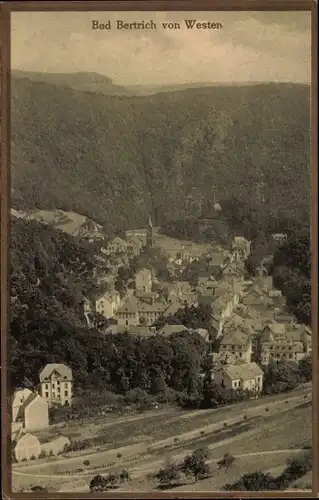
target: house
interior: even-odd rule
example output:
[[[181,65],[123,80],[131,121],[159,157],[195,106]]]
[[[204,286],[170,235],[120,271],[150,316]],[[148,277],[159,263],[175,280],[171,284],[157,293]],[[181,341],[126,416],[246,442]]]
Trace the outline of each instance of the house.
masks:
[[[41,446],[41,450],[43,454],[44,452],[47,456],[52,455],[57,455],[61,453],[65,450],[66,447],[70,445],[70,439],[64,436],[59,436],[59,437],[49,442],[43,443]]]
[[[255,285],[242,297],[242,302],[244,305],[253,306],[253,307],[258,309],[269,308],[274,305],[272,299],[270,299],[264,291],[260,289],[260,287],[256,285]]]
[[[282,242],[286,240],[287,238],[287,234],[283,233],[273,233],[272,236],[273,240],[277,242]]]
[[[72,400],[72,382],[73,378],[71,369],[67,365],[59,363],[51,363],[46,365],[40,374],[41,394],[42,398],[45,399],[50,407],[56,404],[66,405],[66,404],[70,405]]]
[[[150,304],[154,304],[158,298],[158,293],[156,292],[149,292],[139,291],[135,291],[135,297],[141,301]]]
[[[121,305],[115,316],[120,326],[128,326],[151,325],[164,313],[168,306],[167,303],[161,302],[155,302],[151,304],[139,300],[134,296],[127,298],[124,304]]]
[[[113,317],[120,306],[121,302],[120,294],[117,292],[108,292],[108,291],[98,298],[95,302],[95,308],[96,312],[102,315],[108,319]]]
[[[223,266],[224,268],[225,257],[223,253],[220,253],[216,254],[210,254],[208,258],[208,266],[210,275],[211,275],[215,278],[219,278],[221,274],[222,270]]]
[[[146,247],[147,246],[147,242],[148,230],[144,228],[140,229],[134,229],[125,231],[125,235],[126,239],[127,240],[133,236],[138,238],[141,242],[142,243],[142,247]]]
[[[236,391],[240,390],[252,392],[256,397],[262,392],[263,384],[263,370],[254,362],[250,363],[247,363],[235,365],[226,364],[212,370],[212,380],[222,389],[232,391]]]
[[[117,318],[118,325],[123,326],[137,326],[140,324],[138,310],[138,301],[135,296],[130,296],[132,297],[127,298],[124,303],[120,306],[115,315],[116,320]]]
[[[143,244],[141,240],[141,239],[134,235],[131,236],[126,239],[127,247],[127,251],[129,255],[129,256],[133,257],[134,256],[139,256],[143,249]]]
[[[106,331],[107,334],[122,334],[129,333],[127,334],[143,337],[150,337],[155,335],[156,333],[156,328],[151,326],[129,326],[111,325]]]
[[[304,325],[300,325],[280,323],[272,323],[265,326],[260,339],[260,359],[262,364],[267,365],[271,361],[278,361],[282,360],[298,362],[299,361],[310,354],[312,345],[311,336],[311,331]]]
[[[140,270],[135,274],[135,287],[136,291],[151,292],[152,290],[152,272],[148,269],[145,268]]]
[[[171,299],[173,300],[168,301],[168,305],[163,314],[162,314],[164,318],[166,318],[175,314],[176,314],[176,312],[182,309],[184,309],[185,306],[180,301],[176,299]]]
[[[14,453],[15,459],[19,462],[26,461],[34,458],[36,459],[40,457],[41,451],[41,447],[39,439],[35,436],[29,433],[26,433],[20,437],[17,441],[13,443]]]
[[[239,236],[238,236],[233,239],[232,246],[232,252],[234,256],[235,260],[245,260],[249,257],[251,250],[251,242],[243,237]]]
[[[151,304],[143,303],[141,300],[138,304],[138,310],[139,320],[140,324],[147,325],[153,325],[156,320],[163,315],[168,306],[166,302],[158,302]]]
[[[112,240],[112,241],[108,243],[107,248],[106,247],[107,254],[126,253],[127,253],[127,244],[122,238],[118,237],[117,237]]]
[[[171,324],[166,324],[163,328],[158,331],[158,334],[166,337],[170,337],[169,336],[177,333],[188,332],[188,328],[183,325],[179,324],[169,325]]]
[[[223,336],[220,343],[219,352],[222,353],[226,353],[234,355],[238,361],[245,363],[250,363],[252,354],[252,342],[249,334],[243,331],[240,327],[237,327],[232,330],[226,333]]]
[[[233,261],[235,262],[231,262],[224,267],[222,271],[222,275],[225,276],[230,276],[235,277],[240,280],[244,282],[245,271],[244,262],[240,261]]]
[[[23,429],[28,431],[33,430],[38,430],[46,428],[49,426],[49,418],[48,405],[47,401],[43,399],[40,395],[32,391],[19,407],[17,413],[15,408],[15,423],[21,423]]]
[[[17,417],[20,407],[33,392],[30,389],[26,388],[22,388],[15,391],[12,397],[11,407],[12,409],[12,422],[16,422]]]

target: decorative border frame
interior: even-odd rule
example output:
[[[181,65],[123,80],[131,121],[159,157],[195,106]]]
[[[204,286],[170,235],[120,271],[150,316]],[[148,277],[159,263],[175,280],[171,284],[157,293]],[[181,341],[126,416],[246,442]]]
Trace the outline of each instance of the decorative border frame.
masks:
[[[318,306],[318,164],[318,118],[317,114],[318,70],[318,39],[317,16],[318,12],[316,0],[134,0],[82,1],[29,1],[5,2],[1,4],[0,17],[0,149],[1,166],[0,175],[0,201],[1,205],[0,222],[0,250],[1,332],[1,396],[2,438],[1,442],[2,488],[3,498],[22,499],[31,498],[62,499],[92,498],[92,494],[62,493],[53,494],[47,493],[11,493],[10,424],[10,399],[8,395],[8,342],[9,282],[8,267],[9,261],[10,205],[10,24],[11,12],[22,11],[174,11],[310,11],[312,20],[312,55],[311,106],[312,192],[311,200],[312,282],[313,382],[312,396],[313,440],[313,484],[312,493],[293,491],[293,496],[297,498],[318,497],[319,489],[319,475],[314,472],[319,470],[319,396],[318,390],[319,380]],[[175,498],[273,498],[292,497],[291,492],[268,492],[198,492],[177,494],[162,492],[134,493],[134,498]],[[105,493],[103,494],[94,494],[94,498],[108,498],[131,499],[132,495],[125,493]]]

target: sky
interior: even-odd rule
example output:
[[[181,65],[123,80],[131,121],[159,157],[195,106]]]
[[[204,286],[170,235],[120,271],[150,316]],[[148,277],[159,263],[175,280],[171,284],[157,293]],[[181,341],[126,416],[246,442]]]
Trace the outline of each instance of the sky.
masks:
[[[96,72],[111,78],[118,85],[147,85],[179,84],[195,82],[215,82],[228,83],[276,81],[284,82],[309,83],[311,78],[311,12],[211,12],[12,12],[11,17],[11,65],[13,69],[41,72],[59,73],[80,72]],[[115,26],[117,18],[126,22],[153,20],[158,29],[138,31],[117,30]],[[184,24],[185,19],[221,23],[223,27],[218,30],[188,30]],[[92,30],[92,19],[103,23],[111,19],[112,29],[100,31]],[[176,21],[181,23],[181,30],[164,30],[161,22]]]

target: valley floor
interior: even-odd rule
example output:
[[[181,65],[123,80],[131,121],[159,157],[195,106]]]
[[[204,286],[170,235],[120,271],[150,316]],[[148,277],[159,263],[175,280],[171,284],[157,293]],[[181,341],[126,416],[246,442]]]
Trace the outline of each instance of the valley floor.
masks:
[[[286,394],[281,394],[218,409],[183,411],[170,408],[156,410],[132,417],[100,419],[87,425],[69,424],[62,429],[56,426],[47,430],[48,437],[59,433],[79,440],[94,436],[101,436],[101,444],[81,452],[73,452],[63,456],[47,458],[28,463],[13,464],[12,477],[13,491],[20,491],[34,485],[46,486],[50,491],[88,491],[90,480],[97,474],[128,469],[132,476],[131,484],[122,486],[119,491],[150,491],[156,489],[156,485],[150,478],[150,474],[162,468],[167,458],[180,459],[197,448],[208,447],[211,455],[212,476],[204,480],[179,486],[173,491],[218,491],[227,483],[235,482],[242,474],[256,470],[269,471],[275,475],[280,474],[288,457],[301,451],[303,447],[312,441],[311,390],[307,387]],[[216,463],[227,451],[236,457],[235,465],[226,472],[217,470]],[[309,474],[292,487],[306,489],[311,488],[311,476]]]

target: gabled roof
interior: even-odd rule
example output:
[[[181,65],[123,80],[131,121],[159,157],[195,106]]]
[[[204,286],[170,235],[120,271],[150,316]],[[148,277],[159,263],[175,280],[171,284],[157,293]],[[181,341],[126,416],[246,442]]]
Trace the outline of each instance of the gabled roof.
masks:
[[[165,325],[158,333],[161,335],[167,336],[171,335],[175,333],[187,332],[188,330],[188,328],[183,325],[179,325],[175,324],[177,325]]]
[[[118,333],[122,334],[127,333],[132,335],[136,335],[144,337],[148,337],[156,335],[155,334],[154,330],[150,329],[152,328],[148,326],[130,326],[110,325],[106,331],[106,333],[118,334]]]
[[[44,382],[45,380],[49,378],[54,371],[58,372],[62,378],[68,381],[72,381],[72,372],[70,368],[66,365],[61,363],[50,363],[49,365],[48,363],[40,373],[40,382]]]
[[[220,345],[239,345],[246,346],[248,343],[250,339],[249,335],[237,327],[233,330],[226,333],[223,337],[221,341]]]
[[[222,370],[233,380],[250,380],[258,376],[264,375],[262,369],[254,362],[250,363],[245,363],[237,365],[225,365]]]
[[[47,404],[45,400],[37,393],[31,393],[27,398],[22,404],[19,409],[17,416],[17,418],[21,417],[26,409],[33,401],[37,399],[45,404]]]
[[[132,297],[127,298],[125,302],[120,306],[117,312],[118,313],[137,313],[138,309],[138,301],[135,296],[130,296]]]
[[[128,235],[127,239],[127,243],[131,243],[130,242],[137,244],[138,246],[142,246],[143,245],[141,239],[137,236],[134,234],[130,235]]]
[[[120,237],[116,237],[109,243],[112,244],[119,244],[125,246],[126,246],[126,242],[121,238]]]

